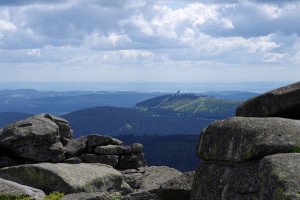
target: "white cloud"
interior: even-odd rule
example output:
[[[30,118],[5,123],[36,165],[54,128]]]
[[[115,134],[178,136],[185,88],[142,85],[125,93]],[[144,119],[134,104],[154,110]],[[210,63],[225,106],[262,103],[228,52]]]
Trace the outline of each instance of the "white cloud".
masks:
[[[209,77],[213,80],[238,80],[236,73],[248,72],[249,76],[243,77],[252,80],[279,79],[279,75],[283,68],[289,70],[283,78],[292,77],[299,71],[300,33],[300,2],[290,1],[286,3],[277,3],[280,1],[266,1],[262,2],[252,1],[202,1],[156,0],[152,1],[140,0],[120,0],[112,1],[100,0],[74,1],[70,0],[42,3],[38,0],[28,0],[26,4],[18,0],[13,2],[8,2],[10,6],[0,6],[0,73],[10,66],[26,68],[31,65],[32,74],[44,73],[45,71],[61,68],[71,71],[75,80],[82,79],[80,70],[97,78],[96,73],[108,73],[100,78],[115,80],[114,73],[121,73],[127,76],[124,80],[134,79],[161,80],[166,79],[171,81],[188,80],[195,81]],[[254,70],[264,74],[258,77]],[[36,69],[40,67],[45,67],[44,71]],[[201,77],[198,73],[205,73]],[[158,72],[163,75],[157,76]]]

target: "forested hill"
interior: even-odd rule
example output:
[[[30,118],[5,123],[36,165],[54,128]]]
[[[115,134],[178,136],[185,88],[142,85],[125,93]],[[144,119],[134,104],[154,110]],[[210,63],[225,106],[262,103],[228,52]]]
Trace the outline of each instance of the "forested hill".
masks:
[[[174,114],[181,115],[190,115],[198,117],[206,118],[211,119],[221,119],[233,116],[236,108],[239,105],[240,101],[223,100],[208,96],[199,96],[192,94],[177,94],[175,95],[167,95],[156,97],[149,99],[137,104],[136,107],[144,110],[151,111],[155,113],[165,115],[169,114],[174,115]]]
[[[62,116],[69,120],[77,136],[88,134],[92,132],[114,135],[130,134],[135,135],[171,135],[175,134],[186,135],[194,135],[199,134],[202,129],[215,120],[226,118],[234,115],[235,108],[239,103],[239,101],[233,101],[223,100],[205,96],[198,96],[191,94],[185,94],[168,95],[152,98],[137,104],[134,108],[101,107],[97,107],[75,111]]]

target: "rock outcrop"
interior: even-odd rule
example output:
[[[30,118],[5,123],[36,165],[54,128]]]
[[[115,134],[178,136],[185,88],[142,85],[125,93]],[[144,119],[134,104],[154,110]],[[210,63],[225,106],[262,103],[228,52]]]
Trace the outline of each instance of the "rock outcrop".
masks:
[[[122,174],[110,166],[106,165],[94,164],[86,164],[84,163],[72,165],[73,164],[57,163],[41,163],[39,164],[34,164],[22,165],[0,169],[0,177],[9,180],[22,184],[41,189],[47,193],[54,191],[59,191],[65,193],[65,194],[81,192],[91,192],[116,191],[120,191],[123,180]]]
[[[13,182],[8,180],[2,179],[0,177],[0,197],[3,197],[0,199],[7,199],[10,197],[20,197],[18,198],[24,197],[22,198],[27,197],[32,198],[38,200],[43,200],[45,196],[45,193],[42,191],[38,189],[30,187]]]
[[[191,200],[277,200],[300,199],[299,195],[300,171],[299,163],[300,159],[300,130],[299,112],[300,114],[300,82],[278,89],[248,100],[237,109],[237,115],[243,117],[235,117],[224,120],[218,121],[210,125],[201,133],[198,148],[198,156],[202,160],[197,169],[192,188],[191,195]]]
[[[58,191],[65,194],[64,199],[78,199],[87,200],[98,199],[109,200],[113,199],[136,200],[163,200],[161,191],[172,190],[174,194],[185,194],[185,198],[192,181],[182,177],[182,178],[175,179],[183,174],[175,169],[163,166],[153,167],[147,167],[142,144],[125,145],[122,141],[109,136],[94,134],[73,139],[73,132],[67,121],[61,118],[47,114],[41,114],[13,123],[0,130],[0,196],[28,196],[34,199],[41,199],[47,194],[54,191]],[[163,186],[169,179],[174,179],[174,181]]]
[[[146,166],[146,162],[142,144],[134,144],[130,146],[124,145],[122,141],[109,136],[94,134],[75,139],[73,139],[73,132],[70,126],[66,120],[62,118],[47,114],[40,114],[14,123],[9,125],[2,130],[0,134],[0,167],[6,167],[23,164],[45,162],[58,163],[62,162],[71,163],[98,163],[107,164],[119,169],[135,169]]]
[[[295,119],[300,119],[300,82],[299,82],[283,87],[276,89],[261,95],[253,98],[247,101],[237,108],[236,112],[237,116],[252,117],[281,117]]]

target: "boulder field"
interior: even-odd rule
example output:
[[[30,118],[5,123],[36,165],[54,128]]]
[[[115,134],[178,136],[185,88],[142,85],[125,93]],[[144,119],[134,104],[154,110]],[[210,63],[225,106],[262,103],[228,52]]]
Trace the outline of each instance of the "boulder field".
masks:
[[[97,134],[92,134],[82,137],[74,139],[72,130],[68,122],[64,119],[48,114],[40,114],[11,124],[0,130],[0,199],[11,199],[27,197],[40,200],[45,198],[46,195],[52,192],[59,192],[65,195],[63,199],[70,199],[74,200],[78,199],[85,200],[99,199],[108,200],[156,200],[171,199],[164,191],[168,190],[168,194],[182,194],[185,198],[178,198],[181,200],[189,199],[189,193],[191,189],[192,180],[190,177],[188,184],[186,179],[179,178],[184,174],[175,169],[163,166],[147,166],[142,144],[125,145],[122,141],[109,136]],[[163,187],[164,183],[169,185]]]
[[[300,200],[300,108],[300,82],[271,91],[249,100],[240,105],[237,109],[237,117],[234,117],[212,123],[206,128],[201,133],[197,150],[198,156],[202,161],[197,168],[194,179],[191,194],[191,200]]]

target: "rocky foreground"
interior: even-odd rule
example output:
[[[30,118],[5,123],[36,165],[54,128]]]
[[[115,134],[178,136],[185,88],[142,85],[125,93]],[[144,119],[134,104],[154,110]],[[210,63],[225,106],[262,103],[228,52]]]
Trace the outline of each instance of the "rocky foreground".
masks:
[[[300,82],[288,86],[274,90],[249,100],[237,108],[237,117],[227,119],[213,123],[206,128],[201,134],[198,149],[198,156],[203,160],[197,169],[191,194],[191,200],[300,200],[300,86]]]
[[[11,124],[0,131],[0,199],[15,199],[15,197],[29,197],[33,199],[44,199],[46,194],[57,191],[65,194],[63,200],[120,200],[215,200],[300,200],[300,82],[271,91],[247,101],[237,109],[237,116],[213,123],[203,130],[200,136],[198,148],[198,156],[202,160],[195,172],[182,173],[174,169],[163,166],[147,167],[142,144],[124,145],[122,141],[108,136],[93,134],[73,140],[73,133],[67,121],[61,118],[47,114],[42,114]]]
[[[83,137],[77,139],[73,139],[73,133],[70,126],[66,120],[58,117],[47,114],[40,114],[9,125],[0,131],[0,199],[13,199],[17,197],[29,197],[33,199],[44,199],[45,195],[55,191],[65,194],[64,199],[81,199],[86,200],[98,199],[102,200],[111,199],[124,199],[132,200],[147,199],[151,200],[160,199],[173,199],[172,194],[178,199],[189,199],[189,193],[191,188],[193,177],[190,173],[184,174],[174,169],[163,166],[157,166],[147,167],[142,144],[124,145],[122,141],[116,139],[109,136],[94,134]]]

